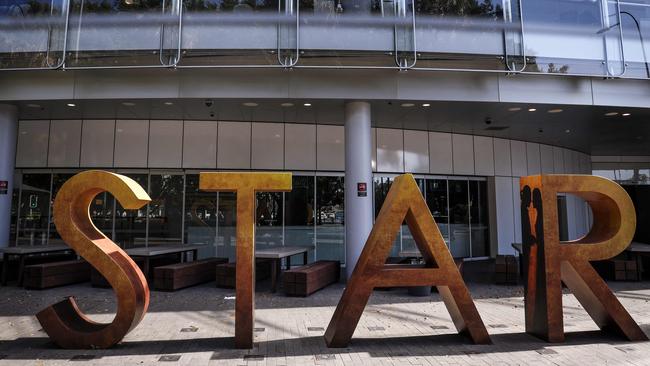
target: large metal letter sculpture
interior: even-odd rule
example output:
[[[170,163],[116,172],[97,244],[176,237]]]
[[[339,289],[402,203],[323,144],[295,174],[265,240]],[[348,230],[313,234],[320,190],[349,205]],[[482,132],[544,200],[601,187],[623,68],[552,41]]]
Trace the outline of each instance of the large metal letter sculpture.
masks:
[[[253,348],[255,268],[254,263],[254,245],[256,192],[274,192],[291,191],[292,187],[291,173],[236,173],[217,172],[213,173],[201,173],[199,185],[200,190],[216,192],[223,191],[237,192],[237,205],[236,216],[237,220],[236,235],[236,287],[235,332],[235,347],[240,348]]]
[[[490,343],[490,338],[477,310],[438,228],[412,175],[408,174],[397,177],[392,185],[345,290],[324,336],[329,347],[347,347],[373,289],[377,287],[404,286],[431,286],[436,285],[458,331],[462,333],[467,333],[475,343],[485,344]],[[416,243],[426,262],[424,267],[384,265],[388,256],[398,231],[405,219]]]
[[[61,188],[55,199],[53,215],[56,227],[63,240],[102,274],[115,290],[117,299],[117,315],[111,323],[97,323],[86,317],[78,308],[74,298],[70,297],[39,312],[37,317],[44,330],[57,345],[64,348],[108,348],[117,343],[144,318],[149,302],[149,290],[145,277],[130,257],[93,225],[89,213],[89,208],[92,201],[98,194],[107,191],[116,197],[123,207],[129,209],[138,209],[150,201],[149,195],[134,181],[124,176],[102,171],[88,171],[76,175],[67,181]]]
[[[604,330],[614,330],[635,341],[647,340],[646,336],[593,268],[588,261],[609,259],[623,251],[629,244],[635,232],[636,216],[632,201],[623,188],[611,181],[600,177],[576,175],[546,175],[540,176],[522,177],[520,182],[521,196],[522,233],[524,245],[524,267],[527,273],[525,285],[525,309],[526,331],[550,342],[564,341],[561,281],[565,283],[599,327]],[[586,236],[578,240],[564,243],[559,241],[557,193],[569,193],[581,197],[590,205],[593,215],[593,227]]]

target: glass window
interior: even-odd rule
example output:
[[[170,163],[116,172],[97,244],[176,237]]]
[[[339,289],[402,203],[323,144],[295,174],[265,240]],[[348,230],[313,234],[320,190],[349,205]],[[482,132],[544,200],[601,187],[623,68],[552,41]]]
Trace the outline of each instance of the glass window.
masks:
[[[74,173],[56,173],[52,175],[52,194],[50,210],[51,214],[49,236],[50,240],[49,241],[50,244],[62,244],[63,242],[58,232],[54,223],[54,218],[53,205],[59,190],[60,190],[64,183],[75,175]]]
[[[126,210],[118,202],[116,203],[114,241],[123,248],[130,248],[138,246],[145,246],[146,238],[146,227],[147,205],[137,210]],[[148,190],[148,174],[123,174],[133,179],[146,191]]]
[[[616,180],[616,177],[615,170],[595,170],[591,173],[594,175],[599,176],[610,179],[611,180]]]
[[[260,192],[256,194],[256,219],[255,242],[256,248],[262,249],[265,248],[283,246],[283,204],[282,193],[272,192]]]
[[[10,229],[10,233],[9,242],[8,246],[12,246],[16,245],[17,229],[18,215],[20,184],[21,178],[20,174],[14,174],[14,178],[12,194],[11,214]]]
[[[316,226],[317,260],[338,260],[345,264],[345,228],[344,205],[344,177],[340,176],[318,176],[316,179],[316,200],[317,198]]]
[[[200,249],[198,254],[199,258],[212,257],[216,256],[217,215],[218,195],[214,192],[199,191],[199,174],[187,174],[185,180],[185,208],[184,243],[205,246]]]
[[[402,248],[401,250],[405,251],[409,251],[416,250],[417,246],[408,226],[405,220],[401,228],[402,242]],[[416,182],[420,191],[424,198],[425,192],[425,179],[415,178]]]
[[[469,201],[468,180],[449,180],[449,205],[450,223],[449,227],[450,233],[450,249],[451,253],[454,258],[462,258],[470,256],[470,228],[468,199]]]
[[[22,191],[20,206],[20,215],[18,223],[18,245],[46,245],[48,241],[48,223],[50,203],[51,174],[30,174],[23,174],[21,187]]]
[[[426,201],[434,219],[440,230],[445,241],[449,246],[449,227],[448,204],[448,195],[447,180],[443,179],[426,179]]]
[[[285,222],[284,233],[286,246],[313,246],[315,243],[315,233],[314,229],[315,225],[314,186],[314,176],[300,176],[294,175],[292,179],[293,190],[285,193],[285,209],[284,218]],[[291,260],[302,261],[302,257],[297,256]],[[314,253],[310,252],[310,257],[313,258]]]
[[[231,261],[235,261],[236,257],[236,252],[235,248],[236,242],[236,193],[232,192],[218,192],[218,209],[217,218],[218,222],[217,233],[217,256],[222,257],[228,257]]]
[[[375,176],[373,179],[374,183],[374,187],[375,219],[377,218],[390,189],[394,178],[387,177]],[[402,237],[401,236],[401,227],[399,232],[397,234],[390,252],[389,257],[398,257],[399,253],[402,249],[401,244]]]
[[[109,238],[113,239],[113,227],[114,205],[114,197],[107,192],[102,192],[93,199],[90,206],[89,211],[93,224],[105,235]]]
[[[470,205],[471,240],[471,257],[485,257],[490,255],[489,238],[489,226],[488,224],[489,214],[487,206],[487,181],[469,181]]]
[[[183,204],[184,182],[184,175],[159,174],[150,176],[150,194],[151,202],[149,203],[147,246],[171,244],[178,244],[182,243]]]

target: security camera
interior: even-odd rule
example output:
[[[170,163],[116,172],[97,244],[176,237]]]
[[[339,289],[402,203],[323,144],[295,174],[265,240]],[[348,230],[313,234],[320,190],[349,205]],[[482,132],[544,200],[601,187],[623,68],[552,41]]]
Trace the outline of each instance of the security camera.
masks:
[[[487,117],[485,120],[485,124],[488,125],[492,124],[493,121],[492,120],[490,117]]]
[[[208,107],[208,108],[213,106],[213,100],[209,99],[206,99],[204,102],[206,107]]]

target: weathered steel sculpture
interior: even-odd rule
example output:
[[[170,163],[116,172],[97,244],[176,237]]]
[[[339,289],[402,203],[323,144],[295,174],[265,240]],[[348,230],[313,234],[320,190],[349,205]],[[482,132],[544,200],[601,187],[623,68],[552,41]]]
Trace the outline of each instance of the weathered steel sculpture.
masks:
[[[53,216],[56,227],[63,240],[102,274],[115,290],[117,301],[117,314],[111,323],[98,323],[91,320],[80,311],[74,299],[70,297],[39,312],[37,317],[44,330],[57,345],[64,348],[108,348],[121,341],[125,335],[143,319],[149,304],[149,289],[144,275],[128,255],[94,226],[89,215],[89,208],[92,201],[98,194],[108,190],[126,209],[137,209],[148,203],[150,199],[146,192],[133,180],[122,175],[101,171],[86,171],[71,178],[62,187],[55,198]]]
[[[591,265],[589,261],[609,259],[624,251],[634,236],[636,224],[636,216],[632,201],[624,189],[617,184],[604,178],[582,175],[545,175],[541,176],[522,177],[520,182],[523,247],[526,274],[525,291],[525,309],[526,331],[550,342],[560,342],[564,340],[562,300],[562,281],[569,288],[599,327],[604,330],[613,330],[634,341],[647,340],[646,336]],[[593,229],[581,239],[570,242],[559,242],[557,193],[569,193],[582,198],[590,205],[593,215]]]
[[[328,347],[347,347],[373,289],[377,287],[406,286],[429,286],[436,285],[458,331],[462,333],[467,333],[475,343],[485,344],[490,343],[490,338],[455,263],[412,175],[406,174],[396,178],[392,185],[345,290],[326,331],[325,336]],[[405,219],[416,243],[426,262],[425,266],[417,267],[385,264],[398,231]]]
[[[199,190],[216,192],[221,191],[236,192],[237,205],[236,214],[237,221],[236,232],[236,288],[235,323],[235,347],[240,348],[253,348],[254,307],[255,271],[254,262],[255,214],[256,192],[273,192],[292,191],[292,173],[241,173],[211,172],[200,174],[199,183]]]

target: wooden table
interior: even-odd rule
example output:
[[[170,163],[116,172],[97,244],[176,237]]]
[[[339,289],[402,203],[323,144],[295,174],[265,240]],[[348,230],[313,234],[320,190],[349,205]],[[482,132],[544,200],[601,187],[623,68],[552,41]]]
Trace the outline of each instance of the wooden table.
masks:
[[[271,259],[273,263],[271,267],[271,291],[276,293],[277,287],[277,282],[278,282],[281,270],[281,260],[286,257],[286,269],[290,269],[291,263],[291,256],[303,254],[303,263],[308,264],[308,251],[315,248],[312,246],[307,246],[303,247],[299,246],[279,246],[275,247],[255,250],[255,257],[260,258]]]
[[[2,285],[6,287],[7,279],[7,275],[9,264],[9,259],[11,256],[15,256],[19,258],[19,263],[18,284],[22,286],[26,256],[34,255],[73,252],[73,250],[68,246],[64,244],[59,244],[55,245],[32,246],[0,248],[0,250],[3,254]]]
[[[156,246],[132,248],[124,250],[128,255],[133,258],[139,257],[144,259],[144,266],[143,271],[146,278],[150,271],[150,260],[155,257],[171,254],[181,254],[181,262],[187,261],[187,254],[191,251],[193,260],[197,260],[198,249],[205,247],[201,245],[156,245]]]

